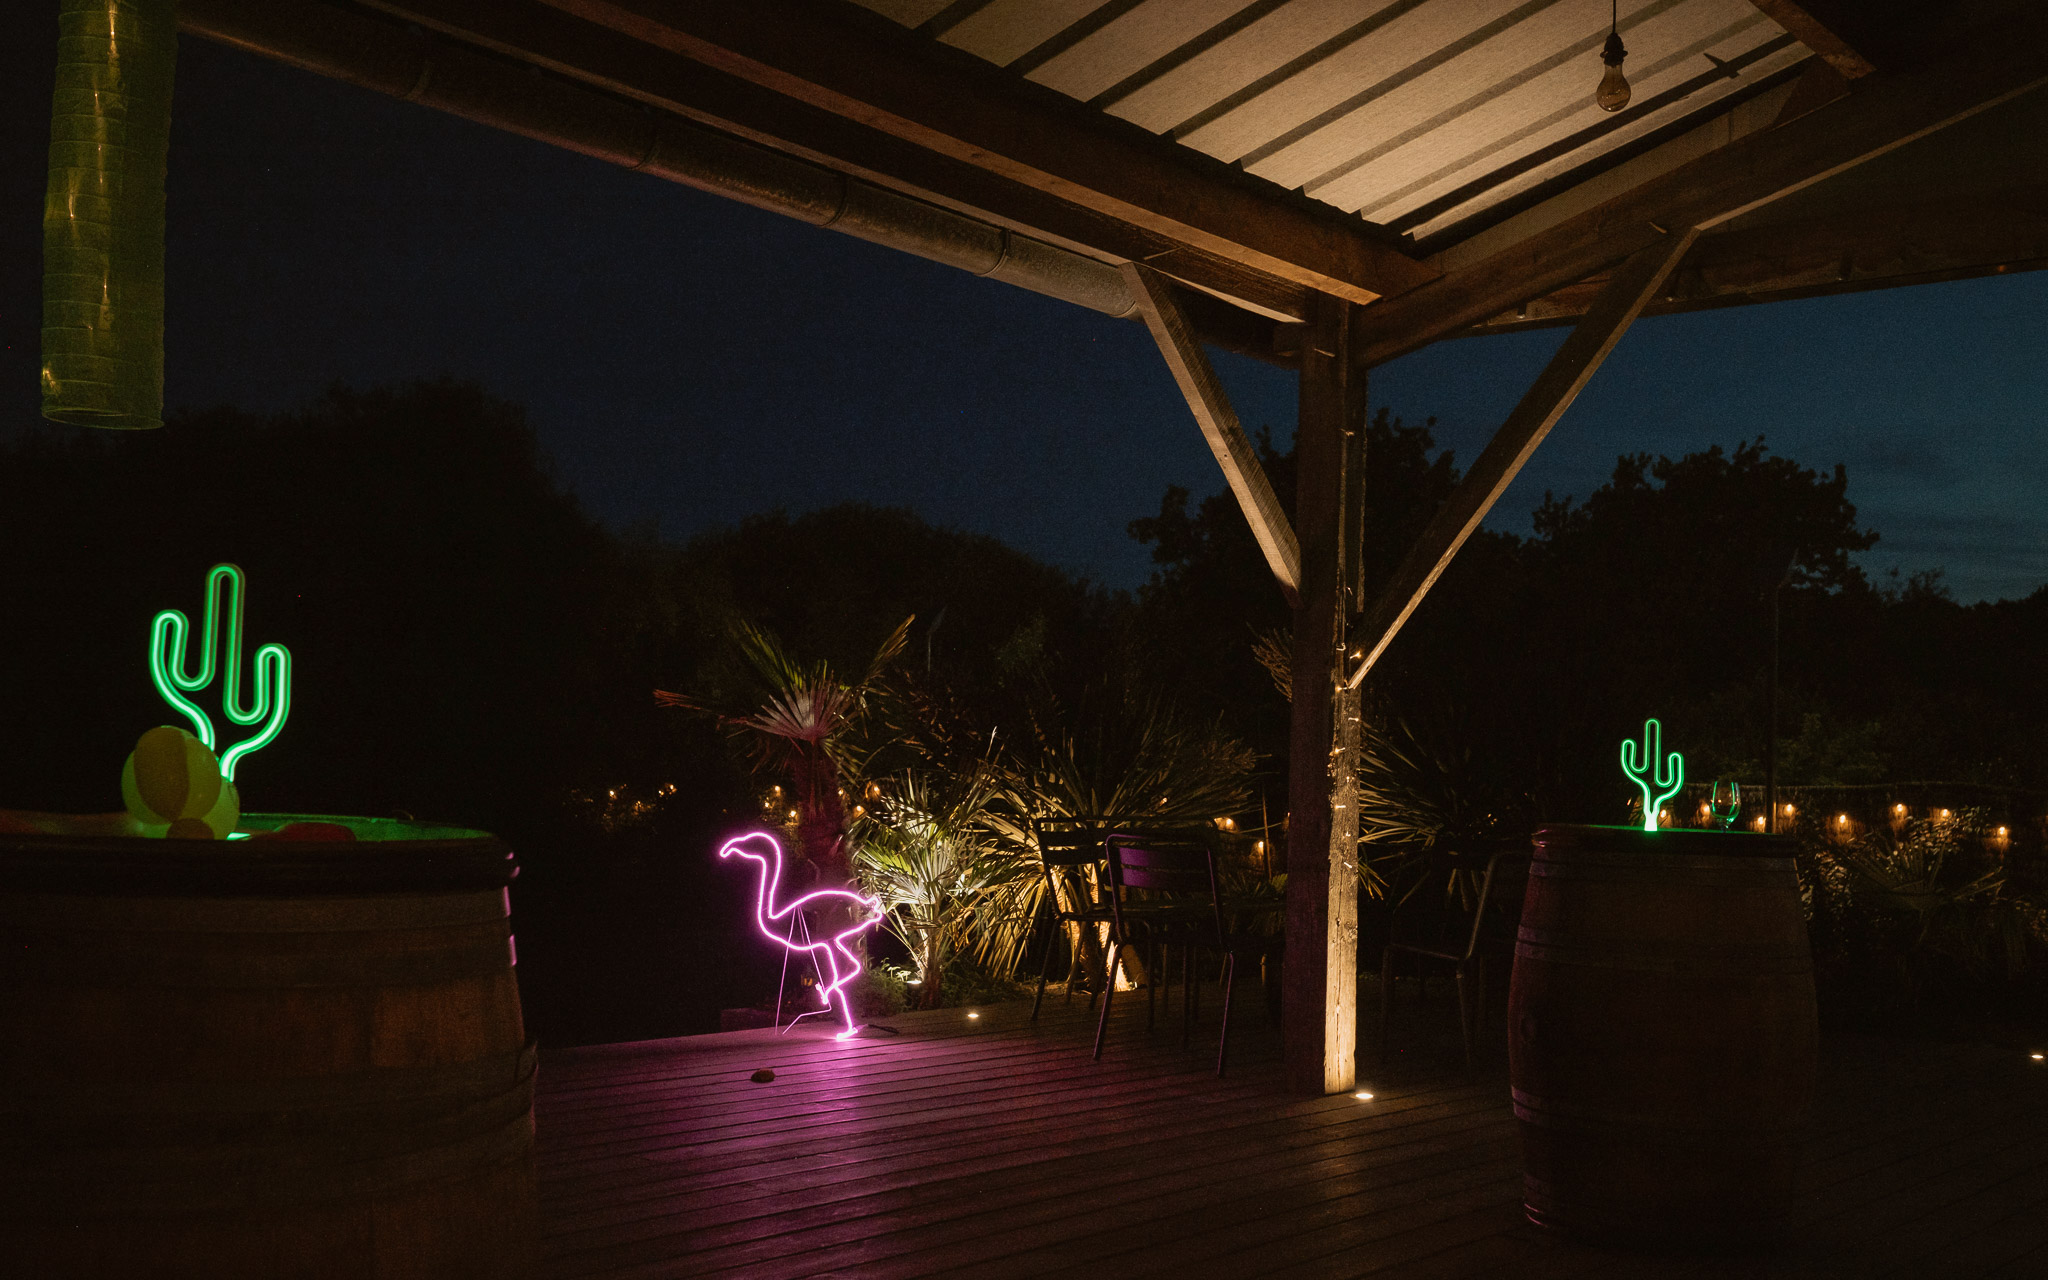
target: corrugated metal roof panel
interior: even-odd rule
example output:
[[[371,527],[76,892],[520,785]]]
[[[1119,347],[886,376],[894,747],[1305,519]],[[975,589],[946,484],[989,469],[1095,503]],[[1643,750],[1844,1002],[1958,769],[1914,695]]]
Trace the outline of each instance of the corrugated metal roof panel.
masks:
[[[1812,55],[1747,0],[1627,0],[1617,6],[1634,100],[1621,114],[1602,113],[1592,101],[1611,13],[1599,0],[960,0],[933,11],[930,0],[859,0],[868,7],[1056,90],[1281,185],[1417,237],[1441,237],[1464,225],[1480,226],[1573,173],[1596,173],[1646,144],[1721,114]]]
[[[1028,78],[1088,102],[1195,40],[1246,8],[1244,0],[1145,0],[1025,73]]]
[[[1001,66],[1008,66],[1047,41],[1051,40],[1114,0],[995,0],[938,35],[940,40]]]

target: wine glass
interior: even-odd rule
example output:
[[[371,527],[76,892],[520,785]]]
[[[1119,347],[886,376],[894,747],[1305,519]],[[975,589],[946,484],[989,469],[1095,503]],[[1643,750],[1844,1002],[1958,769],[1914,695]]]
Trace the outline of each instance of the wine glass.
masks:
[[[1739,783],[1731,778],[1717,778],[1712,784],[1708,800],[1710,813],[1714,821],[1724,830],[1733,827],[1741,808]]]

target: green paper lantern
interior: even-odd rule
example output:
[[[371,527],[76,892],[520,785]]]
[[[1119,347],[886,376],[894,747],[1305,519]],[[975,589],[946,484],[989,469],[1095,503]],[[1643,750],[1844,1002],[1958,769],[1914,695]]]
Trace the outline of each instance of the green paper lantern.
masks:
[[[176,46],[175,0],[61,0],[44,225],[44,280],[41,383],[43,416],[56,422],[108,428],[152,428],[162,425],[165,179]]]

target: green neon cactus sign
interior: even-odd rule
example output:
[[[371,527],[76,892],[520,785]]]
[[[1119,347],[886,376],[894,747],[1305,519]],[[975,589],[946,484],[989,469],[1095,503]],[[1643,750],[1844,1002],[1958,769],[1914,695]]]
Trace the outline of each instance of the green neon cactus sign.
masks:
[[[1639,757],[1635,741],[1626,740],[1621,744],[1620,759],[1623,772],[1641,788],[1643,795],[1644,831],[1653,832],[1659,830],[1658,815],[1662,805],[1676,795],[1683,785],[1684,773],[1682,756],[1675,751],[1660,759],[1661,741],[1661,723],[1652,717],[1645,722],[1642,749]]]
[[[253,702],[245,707],[241,701],[242,604],[245,591],[242,570],[233,564],[217,564],[208,574],[199,671],[187,676],[184,661],[190,622],[184,612],[166,608],[153,619],[149,657],[151,677],[160,695],[193,723],[196,737],[209,749],[219,750],[213,726],[205,712],[186,696],[212,685],[217,673],[222,676],[222,710],[229,721],[241,726],[263,725],[256,735],[219,754],[221,776],[232,783],[239,759],[272,742],[284,725],[290,709],[291,659],[289,651],[277,643],[262,645],[253,658]],[[226,652],[220,654],[222,598],[226,595]]]

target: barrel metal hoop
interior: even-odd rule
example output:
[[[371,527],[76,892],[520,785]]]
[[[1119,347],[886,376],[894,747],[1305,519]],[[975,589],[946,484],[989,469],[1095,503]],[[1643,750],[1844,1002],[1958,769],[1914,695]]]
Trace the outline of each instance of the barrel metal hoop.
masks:
[[[87,895],[142,896],[201,897],[361,896],[368,893],[424,893],[498,890],[509,884],[518,872],[516,859],[495,838],[392,840],[350,842],[250,841],[234,843],[129,838],[0,834],[0,876],[11,891]]]
[[[437,928],[502,920],[509,916],[508,891],[502,889],[443,893],[338,895],[299,898],[122,896],[103,893],[10,892],[0,896],[0,930],[76,928],[125,932],[294,934]]]
[[[1796,861],[1790,858],[1730,857],[1640,854],[1629,852],[1594,852],[1575,850],[1569,860],[1558,861],[1533,859],[1528,872],[1532,878],[1544,879],[1640,882],[1646,873],[1667,880],[1675,872],[1687,873],[1681,882],[1688,885],[1723,883],[1748,886],[1770,883],[1775,877],[1796,875]]]
[[[408,987],[497,977],[510,969],[506,926],[502,920],[479,926],[462,926],[467,938],[450,930],[298,936],[290,940],[304,944],[328,936],[336,945],[318,950],[302,945],[279,954],[229,950],[213,944],[221,935],[117,934],[95,936],[74,930],[62,932],[18,931],[13,935],[15,946],[0,962],[0,974],[7,981],[29,980],[43,989],[117,988],[124,990],[179,988],[263,990],[322,988]]]

